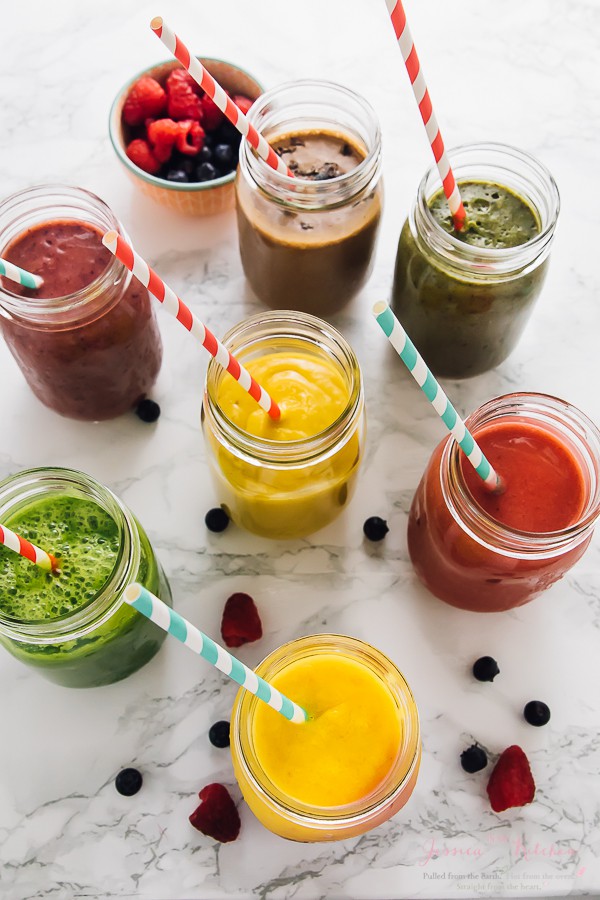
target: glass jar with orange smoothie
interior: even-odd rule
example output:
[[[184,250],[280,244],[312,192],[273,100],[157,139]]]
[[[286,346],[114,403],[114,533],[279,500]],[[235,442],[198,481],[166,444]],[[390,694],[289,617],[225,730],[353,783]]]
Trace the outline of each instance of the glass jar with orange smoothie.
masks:
[[[85,190],[63,185],[43,185],[14,194],[0,204],[0,256],[43,278],[43,284],[38,290],[27,289],[4,278],[0,278],[0,328],[8,346],[37,399],[63,416],[92,421],[110,419],[132,409],[152,388],[161,366],[162,346],[152,304],[147,291],[101,243],[103,232],[113,229],[124,235],[122,227],[104,201]]]
[[[323,634],[296,639],[270,654],[256,669],[257,673],[304,708],[308,714],[307,723],[292,723],[246,690],[239,691],[233,708],[231,747],[235,774],[246,802],[262,824],[277,835],[294,841],[340,841],[366,832],[393,817],[409,799],[417,779],[421,753],[418,711],[408,684],[393,662],[376,648],[356,639],[334,634]]]
[[[503,492],[495,495],[487,490],[451,437],[441,443],[435,450],[415,494],[409,516],[408,545],[413,565],[421,581],[440,599],[462,609],[484,612],[507,610],[529,602],[561,578],[583,555],[592,537],[593,527],[600,513],[600,431],[582,412],[559,398],[533,393],[514,393],[488,401],[466,420],[466,424],[505,486]]]
[[[214,359],[208,365],[202,416],[206,448],[219,500],[236,523],[253,533],[272,538],[296,538],[312,533],[330,523],[344,508],[351,498],[362,456],[365,431],[362,375],[354,352],[339,332],[321,319],[288,310],[255,315],[229,330],[222,342],[278,404],[282,415],[275,422]]]

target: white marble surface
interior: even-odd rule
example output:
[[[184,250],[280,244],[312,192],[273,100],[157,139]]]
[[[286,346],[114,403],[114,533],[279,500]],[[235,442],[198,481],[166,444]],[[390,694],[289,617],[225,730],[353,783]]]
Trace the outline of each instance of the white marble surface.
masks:
[[[240,653],[251,665],[287,638],[329,629],[371,640],[398,662],[414,689],[422,715],[424,760],[415,796],[393,821],[360,839],[324,846],[285,843],[261,828],[240,799],[228,753],[209,746],[207,727],[229,713],[234,686],[170,640],[153,663],[121,685],[76,693],[49,684],[2,652],[0,659],[0,895],[3,900],[93,898],[176,900],[207,898],[404,898],[600,896],[599,721],[600,542],[597,535],[583,560],[561,584],[521,611],[487,617],[453,610],[434,600],[416,583],[407,556],[405,530],[409,501],[441,427],[387,345],[368,313],[373,300],[388,296],[399,229],[430,155],[382,0],[265,0],[252,4],[239,0],[81,3],[71,0],[6,3],[0,37],[1,96],[0,161],[2,195],[45,180],[67,181],[94,190],[113,207],[141,251],[218,334],[260,307],[244,285],[232,214],[210,221],[184,221],[137,195],[111,154],[106,125],[111,98],[130,74],[166,56],[147,24],[159,12],[201,53],[236,60],[268,85],[305,76],[332,78],[363,92],[377,108],[383,126],[387,204],[374,274],[363,294],[335,322],[352,341],[364,369],[369,415],[368,447],[357,496],[339,521],[307,541],[274,544],[231,529],[217,537],[205,532],[203,514],[217,499],[208,480],[198,422],[205,359],[181,328],[159,311],[166,356],[155,394],[164,412],[154,428],[130,416],[101,426],[62,420],[35,401],[5,347],[0,345],[0,477],[32,465],[57,464],[84,469],[117,491],[142,519],[170,576],[178,609],[217,637],[223,601],[234,589],[252,593],[261,611],[266,636]],[[564,396],[600,422],[598,382],[600,196],[597,174],[600,9],[596,0],[405,1],[447,145],[487,138],[513,143],[538,155],[555,174],[564,203],[549,278],[537,310],[515,354],[496,371],[466,383],[446,385],[463,412],[509,389],[537,389]],[[482,777],[463,774],[457,756],[475,738],[494,755],[513,742],[526,748],[538,785],[534,804],[499,815],[490,811]],[[188,824],[200,787],[215,779],[230,785],[240,809],[243,830],[237,843],[220,846]],[[137,765],[145,775],[144,789],[132,800],[116,794],[113,777],[123,765]],[[503,672],[493,685],[474,683],[468,665],[484,652],[497,657]],[[519,716],[530,698],[546,699],[553,710],[549,727],[532,730]],[[362,520],[373,513],[387,517],[391,530],[383,545],[370,547],[362,539]]]

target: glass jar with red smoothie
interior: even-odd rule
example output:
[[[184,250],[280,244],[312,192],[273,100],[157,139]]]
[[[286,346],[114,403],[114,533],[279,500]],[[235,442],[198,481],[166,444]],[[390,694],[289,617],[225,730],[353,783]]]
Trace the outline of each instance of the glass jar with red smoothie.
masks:
[[[58,413],[72,418],[93,421],[113,418],[133,408],[153,386],[161,366],[162,344],[149,294],[101,243],[102,234],[111,228],[124,235],[122,227],[104,201],[83,189],[61,185],[43,185],[14,194],[0,204],[0,256],[43,278],[43,286],[37,290],[27,289],[4,278],[0,278],[0,326],[8,346],[36,397]]]
[[[487,402],[467,419],[467,426],[504,482],[504,492],[496,495],[487,491],[452,437],[444,441],[435,449],[413,499],[408,526],[408,548],[417,575],[435,596],[456,607],[479,612],[503,611],[527,603],[560,579],[585,553],[600,511],[600,431],[582,412],[559,398],[533,393],[512,393]]]

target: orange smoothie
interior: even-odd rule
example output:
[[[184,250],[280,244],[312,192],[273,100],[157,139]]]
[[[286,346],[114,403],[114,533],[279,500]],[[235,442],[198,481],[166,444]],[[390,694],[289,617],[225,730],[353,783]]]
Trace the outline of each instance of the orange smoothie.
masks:
[[[303,724],[294,724],[263,702],[241,695],[236,702],[232,748],[235,772],[248,805],[265,826],[281,836],[300,841],[337,840],[365,832],[388,819],[407,801],[416,780],[420,755],[416,707],[408,686],[394,665],[377,650],[357,640],[336,635],[321,635],[293,642],[266,659],[257,670],[271,684],[306,710],[310,718]]]

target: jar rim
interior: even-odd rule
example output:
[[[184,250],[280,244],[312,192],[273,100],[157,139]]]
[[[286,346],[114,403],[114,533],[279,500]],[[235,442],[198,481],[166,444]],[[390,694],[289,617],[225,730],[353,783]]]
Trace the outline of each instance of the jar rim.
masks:
[[[364,405],[362,375],[356,354],[341,333],[327,322],[309,314],[291,310],[276,310],[256,314],[234,325],[223,337],[222,342],[242,363],[244,351],[278,336],[303,341],[309,346],[316,347],[343,367],[348,382],[348,402],[336,419],[322,431],[312,437],[285,441],[264,438],[250,434],[231,420],[219,406],[215,392],[222,378],[228,374],[214,358],[209,361],[206,374],[203,409],[217,427],[219,434],[239,451],[251,454],[253,459],[284,467],[302,465],[309,460],[339,450],[340,444],[352,435],[356,419]],[[329,339],[339,352],[339,357],[327,352],[324,341]],[[251,333],[262,326],[266,333],[257,336]]]
[[[112,571],[94,598],[75,611],[50,620],[18,620],[5,616],[0,611],[0,634],[12,640],[32,644],[51,644],[78,639],[101,625],[123,605],[123,591],[139,567],[141,551],[136,525],[132,513],[113,492],[90,476],[78,470],[59,467],[37,467],[20,471],[0,481],[0,510],[2,515],[25,499],[33,503],[35,498],[47,496],[48,491],[75,496],[81,496],[93,501],[113,519],[119,531],[119,549]]]
[[[440,466],[440,478],[442,494],[449,511],[459,526],[475,541],[489,550],[518,558],[548,558],[577,545],[588,537],[600,513],[600,432],[594,423],[581,410],[565,401],[552,395],[534,392],[514,392],[489,400],[466,418],[465,423],[476,439],[477,428],[495,421],[505,420],[512,416],[526,417],[540,428],[552,429],[572,445],[587,466],[590,480],[587,503],[577,521],[560,530],[540,533],[524,531],[504,524],[494,518],[476,501],[467,488],[461,463],[462,453],[454,437],[449,437],[443,449]]]
[[[46,214],[45,210],[60,206],[61,202],[73,211],[77,209],[101,221],[93,222],[81,217],[80,221],[109,230],[117,230],[121,235],[125,234],[117,218],[105,201],[91,191],[74,185],[58,183],[46,183],[17,191],[0,202],[0,227],[3,232],[1,217],[14,211],[17,217],[9,223],[14,227],[24,218],[30,219],[23,229],[10,239],[9,244],[18,239],[18,235],[43,224],[58,219],[58,215]],[[131,275],[123,264],[115,257],[111,255],[106,267],[86,286],[76,291],[54,298],[16,294],[6,285],[10,284],[6,278],[0,279],[0,309],[17,318],[42,322],[56,312],[67,313],[80,309],[105,293],[108,282],[116,287],[124,279],[124,287],[130,282]],[[33,210],[26,205],[35,200],[48,201]],[[78,221],[78,219],[65,215],[65,221]]]
[[[259,761],[251,758],[254,754],[250,736],[254,712],[262,700],[241,688],[236,697],[232,722],[232,745],[245,775],[254,790],[267,805],[305,827],[326,825],[327,829],[346,828],[360,820],[374,816],[383,808],[393,805],[396,798],[401,795],[414,776],[420,761],[420,722],[415,698],[403,674],[388,656],[370,644],[357,638],[334,633],[321,633],[301,637],[286,643],[270,653],[254,669],[267,681],[285,666],[306,656],[339,654],[357,661],[379,678],[393,697],[403,724],[397,757],[384,779],[369,795],[351,803],[334,807],[319,807],[286,797],[260,769]],[[242,731],[241,722],[244,715],[247,727]]]

